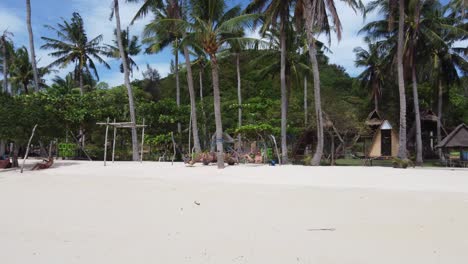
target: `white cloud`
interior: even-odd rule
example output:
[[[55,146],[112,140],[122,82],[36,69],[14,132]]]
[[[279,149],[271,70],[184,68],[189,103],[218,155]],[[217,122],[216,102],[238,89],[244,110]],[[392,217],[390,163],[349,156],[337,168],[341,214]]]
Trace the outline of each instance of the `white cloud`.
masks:
[[[26,33],[26,24],[24,18],[21,17],[16,14],[15,10],[10,8],[1,6],[0,9],[0,32],[7,30],[14,33],[16,35],[18,35]]]

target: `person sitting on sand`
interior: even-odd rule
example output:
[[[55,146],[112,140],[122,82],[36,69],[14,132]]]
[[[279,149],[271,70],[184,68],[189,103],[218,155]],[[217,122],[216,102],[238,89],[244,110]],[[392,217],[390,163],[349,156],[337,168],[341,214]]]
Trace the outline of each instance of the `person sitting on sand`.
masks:
[[[47,169],[51,167],[53,165],[54,161],[52,157],[51,157],[47,160],[42,160],[44,161],[36,164],[35,165],[32,169],[33,170],[38,170]]]

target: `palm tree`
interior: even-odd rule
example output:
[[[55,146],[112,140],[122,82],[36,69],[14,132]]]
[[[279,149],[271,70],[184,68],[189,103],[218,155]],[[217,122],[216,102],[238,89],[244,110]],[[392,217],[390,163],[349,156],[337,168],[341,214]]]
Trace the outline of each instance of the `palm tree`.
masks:
[[[460,39],[467,35],[467,32],[455,26],[455,22],[453,18],[447,18],[443,17],[446,12],[442,5],[436,1],[408,0],[404,22],[405,26],[404,34],[407,38],[403,56],[406,67],[404,68],[405,72],[411,75],[415,117],[416,139],[416,164],[422,164],[422,145],[418,90],[418,76],[417,72],[420,72],[423,68],[418,71],[418,67],[423,66],[424,63],[435,65],[428,60],[435,49],[442,49],[447,50],[449,41],[446,36],[450,36],[451,38]],[[372,10],[378,7],[389,19],[372,22],[365,26],[362,31],[367,31],[372,38],[377,38],[384,39],[388,46],[394,46],[396,33],[394,28],[397,27],[399,31],[399,25],[389,25],[393,22],[390,18],[392,10],[390,4],[385,0],[379,0],[371,3],[368,7]],[[389,58],[395,55],[394,48],[388,48]],[[392,28],[392,32],[388,32],[387,28]],[[418,75],[424,77],[423,73]]]
[[[145,28],[144,34],[145,38],[144,42],[151,45],[149,49],[152,52],[158,52],[165,47],[172,43],[174,47],[175,63],[176,87],[177,105],[180,106],[180,94],[178,56],[180,47],[182,48],[185,60],[185,64],[187,72],[187,81],[189,93],[191,109],[191,119],[195,152],[200,154],[201,148],[199,137],[197,113],[192,68],[190,60],[189,44],[188,41],[181,41],[187,34],[185,24],[178,21],[184,18],[184,16],[180,0],[168,0],[166,6],[158,8],[152,8],[156,15],[155,19],[149,24]],[[179,122],[178,126],[179,132],[181,131]]]
[[[26,15],[28,32],[29,39],[29,43],[31,55],[31,63],[33,71],[34,81],[36,91],[39,91],[39,85],[38,68],[37,70],[35,51],[33,35],[31,20],[31,7],[30,0],[26,0],[26,5],[27,17]]]
[[[316,150],[310,164],[315,166],[319,165],[323,154],[324,137],[323,130],[323,117],[321,104],[320,85],[320,80],[317,56],[317,50],[315,44],[314,32],[319,32],[324,31],[326,35],[330,35],[331,26],[329,19],[333,21],[334,30],[336,31],[337,39],[340,40],[342,27],[341,22],[336,9],[334,1],[329,1],[297,0],[295,13],[298,18],[303,17],[308,41],[308,48],[314,81],[314,92],[315,108],[317,123],[317,143]],[[362,8],[362,3],[354,0],[342,0],[354,10]]]
[[[55,39],[47,37],[41,37],[46,43],[40,48],[54,50],[54,51],[48,55],[58,58],[48,66],[54,66],[65,67],[71,63],[75,64],[80,86],[81,96],[85,92],[83,79],[84,71],[90,73],[92,69],[96,78],[99,79],[99,77],[93,58],[110,70],[110,67],[101,56],[107,54],[105,46],[100,46],[103,37],[100,35],[88,41],[88,38],[84,28],[84,23],[80,15],[77,12],[73,13],[70,23],[64,19],[62,24],[57,24],[57,28],[50,26],[45,27],[53,31],[57,34],[58,39]]]
[[[279,19],[280,26],[279,24],[281,55],[280,54],[281,63],[280,76],[281,84],[281,139],[282,161],[284,163],[288,163],[287,134],[287,113],[288,103],[286,67],[286,56],[287,52],[286,41],[286,27],[289,22],[291,6],[294,1],[288,0],[253,0],[245,10],[249,13],[258,13],[263,14],[263,24],[261,30],[262,35],[271,27],[275,27]]]
[[[356,54],[355,67],[365,67],[364,71],[359,75],[357,76],[357,80],[359,80],[361,86],[370,90],[371,92],[371,96],[374,101],[374,110],[378,111],[379,107],[379,99],[382,93],[382,88],[384,79],[386,72],[385,49],[381,47],[383,46],[382,43],[377,42],[373,44],[369,38],[365,38],[365,42],[366,42],[368,46],[367,50],[361,47],[358,47],[353,50]]]
[[[12,60],[13,46],[10,37],[14,35],[8,31],[6,29],[0,37],[0,44],[1,48],[0,59],[0,69],[3,73],[3,88],[5,93],[9,94],[8,81],[9,66],[8,63]]]
[[[194,22],[191,26],[192,29],[185,39],[200,45],[210,58],[211,64],[214,104],[216,132],[217,160],[218,168],[224,168],[223,131],[222,126],[221,107],[219,83],[219,69],[217,53],[224,44],[227,44],[227,40],[240,39],[236,34],[245,26],[249,26],[253,19],[257,17],[253,15],[240,15],[240,6],[236,6],[228,10],[226,10],[224,1],[216,0],[209,0],[201,2],[197,1],[192,1],[192,6]]]
[[[125,48],[123,42],[121,26],[120,17],[119,4],[119,0],[114,0],[114,3],[112,11],[115,16],[116,24],[116,32],[118,45],[120,53],[120,58],[122,59],[122,63],[124,71],[124,80],[128,95],[130,117],[132,125],[131,129],[132,139],[132,151],[133,161],[139,161],[138,148],[137,134],[136,127],[136,120],[134,100],[133,95],[133,91],[130,83],[130,79],[129,75],[130,75],[129,63],[125,52]]]
[[[29,58],[28,50],[23,46],[15,51],[10,69],[10,77],[11,85],[16,91],[21,90],[26,94],[30,93],[30,86],[36,87],[36,84],[34,82],[34,77],[32,64],[30,63]],[[42,77],[50,73],[50,69],[46,67],[38,69],[39,77],[39,88],[47,87]]]
[[[133,76],[133,69],[135,68],[139,70],[138,66],[131,56],[137,56],[141,51],[141,45],[139,44],[138,37],[134,36],[130,37],[129,29],[127,29],[122,31],[122,41],[124,46],[125,54],[128,63],[129,63],[128,67],[131,75]],[[120,52],[118,46],[117,33],[115,29],[114,31],[115,40],[113,40],[114,44],[112,45],[105,45],[107,48],[107,56],[110,57],[120,59]],[[123,65],[121,62],[120,67],[121,73],[124,73]]]

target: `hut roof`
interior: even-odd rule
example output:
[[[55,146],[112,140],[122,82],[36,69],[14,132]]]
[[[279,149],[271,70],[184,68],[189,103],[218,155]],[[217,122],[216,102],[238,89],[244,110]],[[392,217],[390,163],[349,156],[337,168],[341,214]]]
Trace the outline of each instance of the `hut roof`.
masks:
[[[226,143],[234,143],[235,141],[230,135],[225,132],[223,132],[223,142]],[[212,136],[212,141],[216,142],[216,134],[215,132]]]
[[[460,124],[435,147],[438,148],[468,148],[468,126],[464,124]]]
[[[382,122],[382,121],[381,117],[376,109],[375,109],[371,112],[370,112],[365,122],[367,126],[380,126]]]
[[[425,110],[421,112],[421,120],[427,121],[431,121],[436,122],[438,121],[438,116],[431,110]]]

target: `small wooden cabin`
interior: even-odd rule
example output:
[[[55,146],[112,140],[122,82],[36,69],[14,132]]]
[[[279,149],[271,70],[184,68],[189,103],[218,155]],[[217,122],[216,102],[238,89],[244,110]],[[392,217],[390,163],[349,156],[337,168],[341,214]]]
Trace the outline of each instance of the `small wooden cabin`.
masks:
[[[395,127],[394,129],[388,120],[384,120],[378,128],[374,134],[371,146],[366,156],[373,158],[382,157],[393,157],[397,156],[399,145],[399,136]]]

